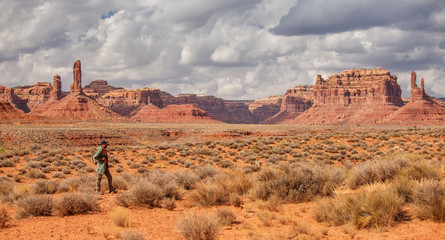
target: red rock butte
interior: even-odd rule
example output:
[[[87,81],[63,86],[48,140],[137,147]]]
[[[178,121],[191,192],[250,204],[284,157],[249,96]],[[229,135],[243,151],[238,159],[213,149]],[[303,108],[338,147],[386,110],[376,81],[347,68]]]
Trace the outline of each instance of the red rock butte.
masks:
[[[425,83],[422,77],[420,88],[416,82],[416,72],[411,73],[411,99],[405,106],[401,96],[401,90],[396,77],[383,68],[365,69],[353,69],[329,76],[326,80],[320,75],[315,78],[315,85],[298,85],[283,94],[256,100],[227,100],[210,95],[182,94],[175,96],[161,90],[147,87],[140,89],[127,89],[111,86],[104,80],[95,80],[82,88],[82,76],[81,63],[78,59],[73,65],[73,82],[68,93],[62,91],[62,81],[60,75],[55,75],[52,82],[38,82],[34,85],[11,88],[0,86],[0,100],[9,102],[12,107],[27,113],[26,117],[33,115],[63,118],[114,120],[124,120],[157,123],[237,123],[250,124],[254,123],[275,124],[360,124],[367,125],[374,124],[421,125],[444,125],[445,106],[425,93]]]

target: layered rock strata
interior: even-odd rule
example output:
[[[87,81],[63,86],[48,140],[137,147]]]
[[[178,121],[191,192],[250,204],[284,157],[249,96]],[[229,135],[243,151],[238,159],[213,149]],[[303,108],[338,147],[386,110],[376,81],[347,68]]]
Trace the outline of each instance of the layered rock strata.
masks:
[[[273,116],[279,112],[281,108],[282,104],[283,96],[272,96],[270,97],[256,100],[248,106],[250,111],[258,122],[263,122],[267,119]]]
[[[397,82],[397,77],[390,74],[390,72],[381,68],[376,68],[372,69],[356,69],[344,71],[339,74],[335,74],[325,80],[318,74],[314,88],[314,102],[313,107],[296,117],[292,122],[302,124],[373,124],[397,110],[403,103],[401,96],[401,89]]]
[[[71,93],[75,93],[82,92],[82,85],[81,87],[82,82],[81,65],[81,64],[80,60],[78,60],[74,63],[73,68],[73,85],[72,83],[70,87],[70,91]]]
[[[0,120],[20,119],[26,117],[24,113],[14,108],[11,104],[11,103],[6,101],[0,100]]]
[[[134,110],[130,115],[132,115],[131,119],[142,122],[151,123],[222,123],[218,121],[211,118],[206,111],[198,108],[194,104],[176,105],[170,105],[166,107],[161,109],[156,106],[150,104],[148,105],[143,105]]]
[[[286,94],[284,96],[281,103],[279,112],[263,121],[265,123],[273,124],[290,122],[299,115],[307,110],[312,107],[313,101],[313,86],[307,85],[300,85],[302,86],[297,86],[292,89],[287,90]]]
[[[445,107],[430,97],[425,91],[424,78],[421,79],[421,87],[417,87],[416,77],[416,73],[413,71],[411,75],[411,98],[410,102],[379,122],[382,124],[415,125],[419,124],[424,125],[445,125]]]

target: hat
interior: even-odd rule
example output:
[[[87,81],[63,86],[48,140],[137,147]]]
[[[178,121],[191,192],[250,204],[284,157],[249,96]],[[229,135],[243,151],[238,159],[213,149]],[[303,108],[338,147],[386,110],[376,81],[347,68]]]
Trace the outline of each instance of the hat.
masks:
[[[107,141],[103,140],[102,140],[100,144],[101,145],[108,143]]]

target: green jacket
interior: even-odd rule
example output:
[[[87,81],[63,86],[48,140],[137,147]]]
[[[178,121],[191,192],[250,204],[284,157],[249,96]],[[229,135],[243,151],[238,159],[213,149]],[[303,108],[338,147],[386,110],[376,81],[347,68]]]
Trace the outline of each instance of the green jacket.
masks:
[[[93,157],[96,161],[97,162],[97,166],[96,170],[98,174],[104,174],[105,171],[107,167],[103,158],[104,157],[106,156],[101,145],[97,149],[97,150]]]

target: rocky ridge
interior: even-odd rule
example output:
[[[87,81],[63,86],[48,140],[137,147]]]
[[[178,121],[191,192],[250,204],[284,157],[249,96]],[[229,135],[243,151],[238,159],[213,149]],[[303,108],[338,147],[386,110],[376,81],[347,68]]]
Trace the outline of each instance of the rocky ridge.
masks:
[[[314,102],[312,107],[291,121],[292,123],[303,124],[374,124],[384,117],[397,110],[403,103],[401,96],[401,89],[397,82],[397,77],[390,74],[390,72],[381,68],[375,68],[370,70],[366,69],[356,69],[344,71],[339,74],[331,75],[326,81],[318,74],[314,88],[313,93]]]

